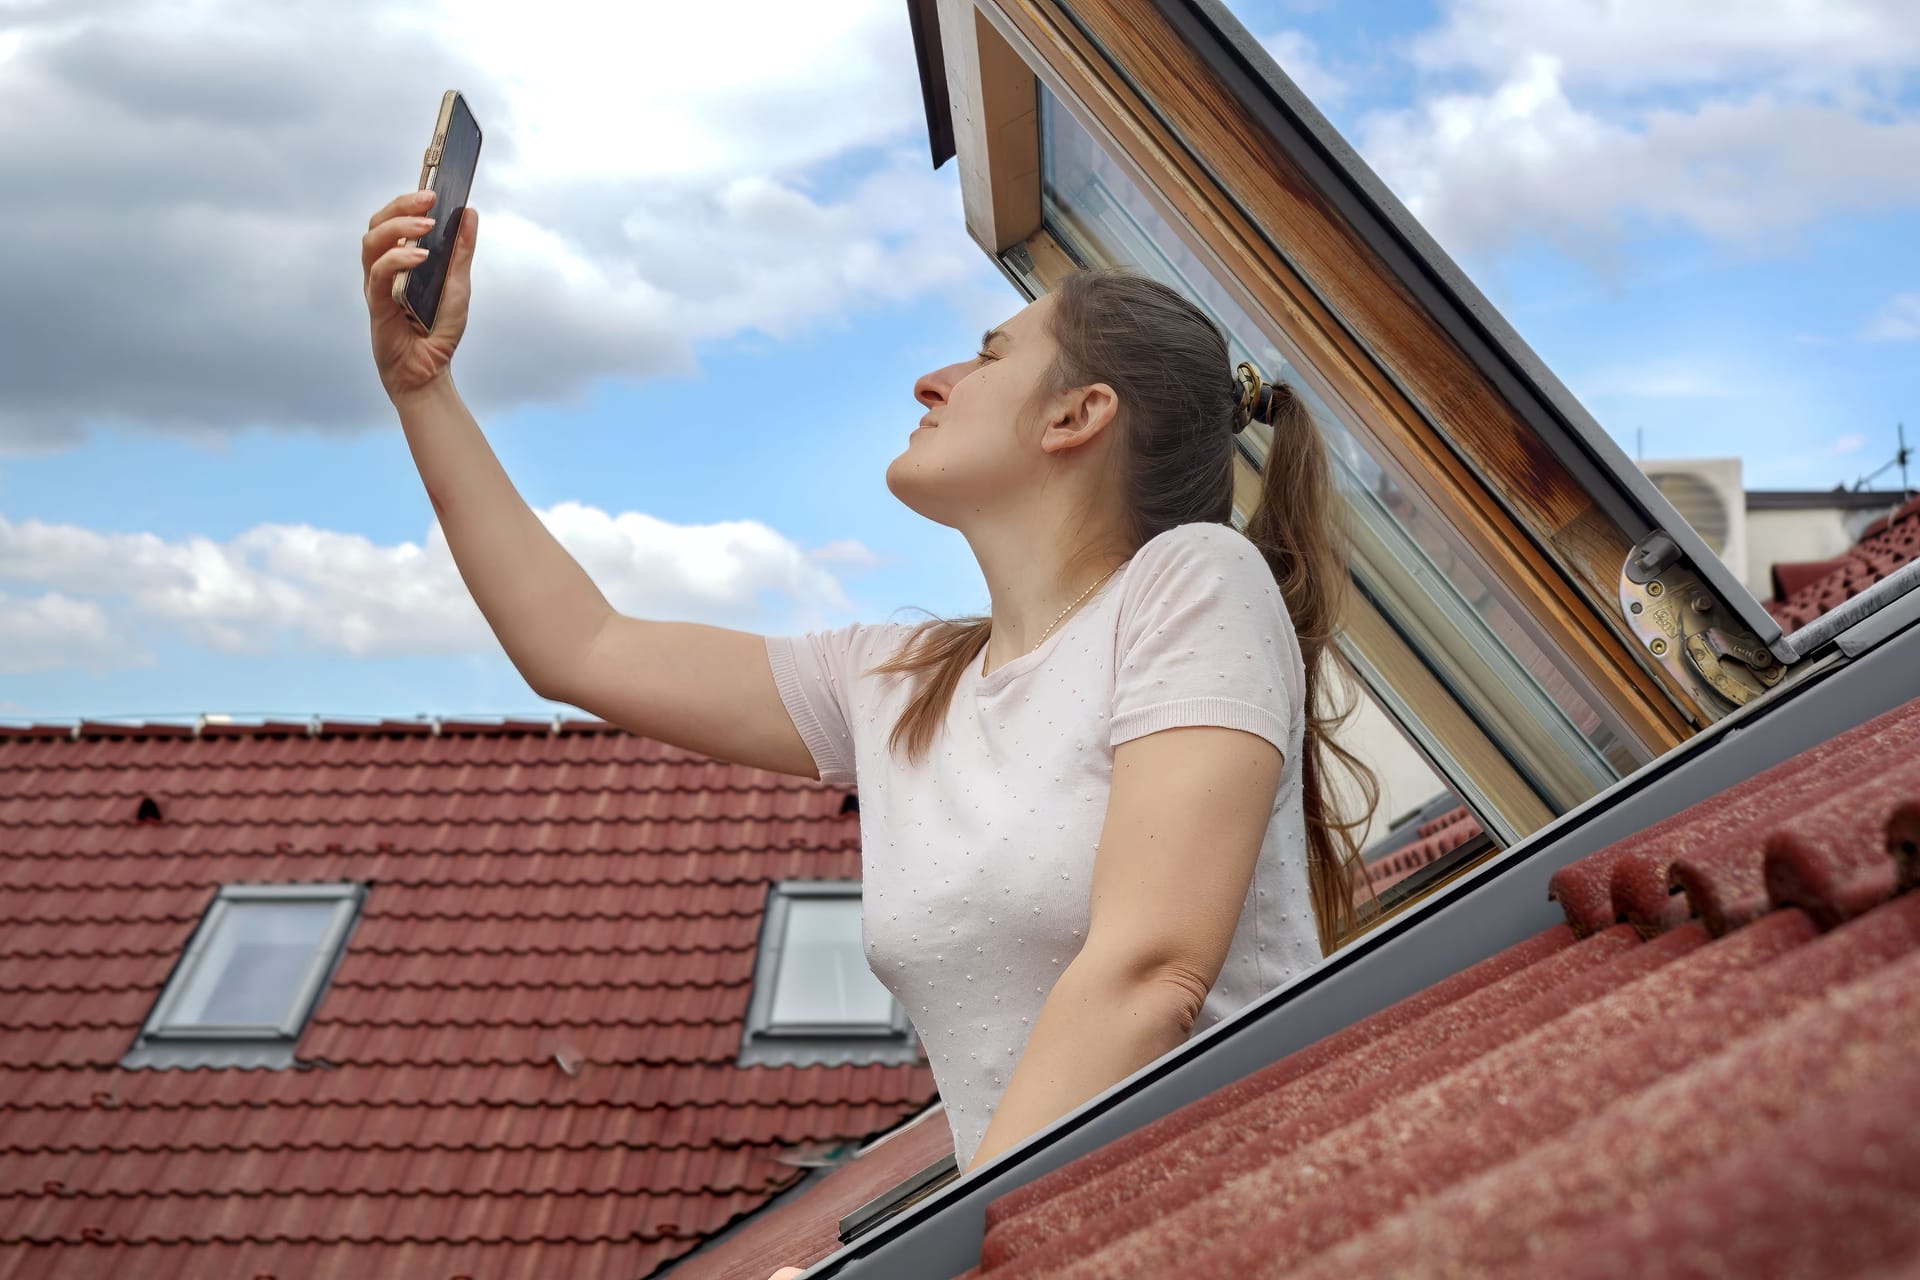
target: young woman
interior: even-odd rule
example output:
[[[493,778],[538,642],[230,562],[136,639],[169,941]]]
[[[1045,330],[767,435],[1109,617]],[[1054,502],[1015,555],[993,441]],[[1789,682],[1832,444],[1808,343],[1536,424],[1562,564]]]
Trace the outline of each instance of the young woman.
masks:
[[[1330,756],[1367,775],[1329,737],[1330,634],[1345,573],[1321,441],[1291,390],[1229,368],[1225,340],[1207,317],[1167,287],[1127,273],[1082,272],[988,333],[978,354],[920,377],[913,392],[925,412],[885,474],[889,491],[916,512],[960,531],[977,555],[991,602],[990,615],[776,637],[619,615],[517,495],[454,389],[448,365],[466,324],[478,215],[466,211],[434,333],[418,336],[388,298],[392,275],[420,255],[394,246],[432,216],[423,193],[408,193],[373,215],[362,247],[375,360],[462,576],[510,658],[535,690],[640,733],[721,759],[860,788],[864,943],[871,969],[905,1006],[931,1059],[963,1171],[976,1167],[1320,959],[1352,921],[1353,823],[1336,817],[1321,783]],[[1261,504],[1244,535],[1230,525],[1234,434],[1256,416],[1275,427]]]

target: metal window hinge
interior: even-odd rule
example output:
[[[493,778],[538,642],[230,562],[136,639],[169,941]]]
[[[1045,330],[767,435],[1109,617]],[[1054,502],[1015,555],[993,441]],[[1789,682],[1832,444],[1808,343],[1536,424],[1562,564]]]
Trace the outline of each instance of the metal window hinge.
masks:
[[[1624,621],[1652,659],[1715,721],[1778,684],[1786,670],[1764,643],[1712,592],[1686,562],[1672,538],[1657,529],[1632,548],[1620,578],[1620,600]]]

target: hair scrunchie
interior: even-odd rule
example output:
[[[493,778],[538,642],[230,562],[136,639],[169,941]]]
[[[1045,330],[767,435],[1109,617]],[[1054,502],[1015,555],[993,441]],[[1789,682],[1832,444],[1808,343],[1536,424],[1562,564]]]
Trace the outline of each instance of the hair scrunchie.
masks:
[[[1278,406],[1292,391],[1284,384],[1266,384],[1251,363],[1243,361],[1238,364],[1235,371],[1235,408],[1233,416],[1232,431],[1236,435],[1255,419],[1271,426]]]

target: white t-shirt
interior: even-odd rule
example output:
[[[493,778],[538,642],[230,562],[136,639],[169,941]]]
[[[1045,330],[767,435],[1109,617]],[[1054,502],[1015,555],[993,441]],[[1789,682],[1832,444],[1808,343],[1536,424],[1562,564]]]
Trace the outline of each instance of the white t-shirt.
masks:
[[[979,657],[968,665],[929,756],[917,767],[888,752],[887,737],[912,690],[910,677],[865,675],[868,668],[899,651],[910,625],[864,624],[766,641],[774,682],[825,783],[859,787],[862,843],[862,942],[872,970],[902,1003],[927,1051],[964,1170],[972,1160],[1053,983],[1083,945],[1089,921],[1092,871],[1110,794],[1113,748],[1127,740],[1168,728],[1213,724],[1250,731],[1274,743],[1285,756],[1282,780],[1228,957],[1194,1026],[1202,1031],[1321,959],[1308,885],[1300,774],[1304,673],[1297,639],[1274,577],[1256,547],[1229,525],[1193,522],[1150,539],[1035,649],[982,677]]]

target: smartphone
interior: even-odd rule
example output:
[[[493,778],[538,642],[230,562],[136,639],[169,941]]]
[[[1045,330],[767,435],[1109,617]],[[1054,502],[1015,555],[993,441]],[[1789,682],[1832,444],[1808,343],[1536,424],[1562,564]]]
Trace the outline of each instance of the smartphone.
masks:
[[[430,142],[423,158],[419,189],[431,188],[437,196],[428,213],[436,220],[433,227],[415,242],[426,247],[429,255],[416,267],[395,274],[392,297],[421,332],[431,332],[438,309],[455,240],[467,204],[482,139],[480,129],[463,96],[456,90],[445,91]]]

